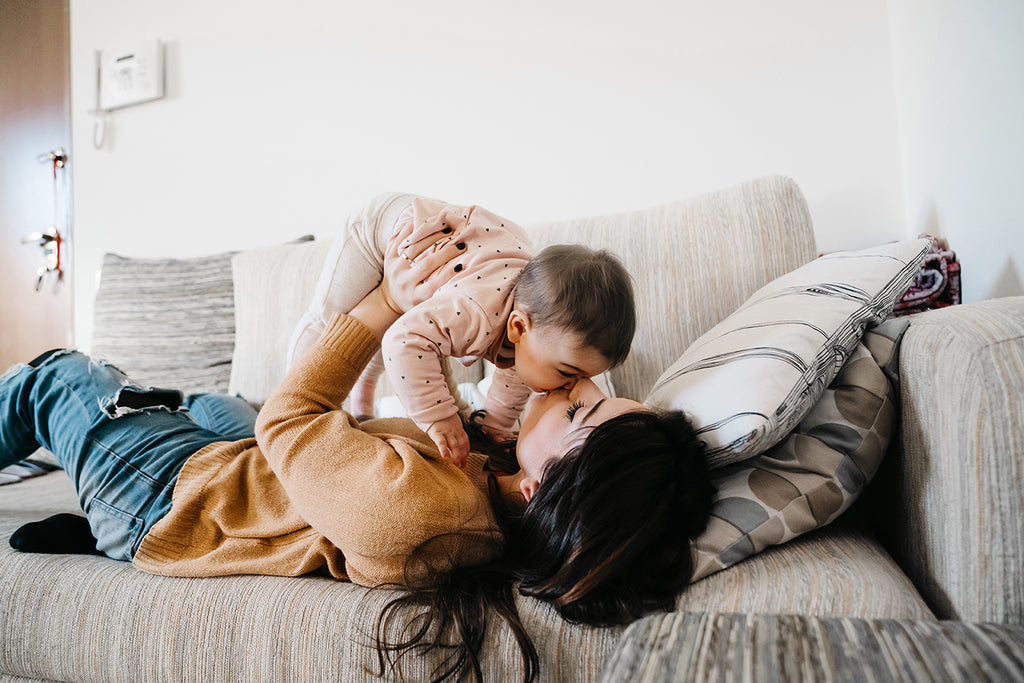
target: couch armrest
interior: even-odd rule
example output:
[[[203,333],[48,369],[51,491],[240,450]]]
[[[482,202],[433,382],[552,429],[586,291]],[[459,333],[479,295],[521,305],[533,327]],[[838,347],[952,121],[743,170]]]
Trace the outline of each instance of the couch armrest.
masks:
[[[1024,296],[983,301],[914,315],[903,339],[900,355],[902,414],[901,450],[893,454],[896,525],[893,553],[939,618],[1024,624]]]

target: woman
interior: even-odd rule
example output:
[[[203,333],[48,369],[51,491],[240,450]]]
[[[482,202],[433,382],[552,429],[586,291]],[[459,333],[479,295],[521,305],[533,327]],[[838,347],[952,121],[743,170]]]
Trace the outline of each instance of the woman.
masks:
[[[497,614],[511,626],[523,652],[527,680],[536,677],[538,658],[516,612],[511,586],[554,604],[567,619],[592,624],[622,623],[655,609],[667,609],[692,572],[688,540],[703,529],[711,502],[702,449],[682,414],[655,415],[633,401],[605,398],[590,380],[538,397],[527,408],[515,453],[519,467],[501,467],[500,447],[491,460],[476,452],[463,470],[441,459],[426,435],[405,419],[380,419],[359,424],[339,406],[378,346],[383,333],[414,297],[415,286],[394,286],[392,305],[385,287],[374,290],[347,315],[333,317],[321,338],[290,371],[260,412],[255,437],[233,441],[198,424],[162,392],[133,387],[120,371],[74,352],[51,352],[8,371],[0,381],[0,465],[18,461],[41,445],[55,454],[74,482],[99,551],[149,572],[177,576],[208,576],[245,573],[299,575],[318,570],[368,586],[395,585],[409,589],[389,604],[378,622],[378,649],[383,658],[436,647],[452,652],[438,678],[480,670],[476,660],[489,614]],[[383,635],[392,620],[406,619],[418,627],[402,642],[388,642]],[[426,618],[413,621],[402,607],[414,604]],[[414,271],[410,282],[430,281]]]

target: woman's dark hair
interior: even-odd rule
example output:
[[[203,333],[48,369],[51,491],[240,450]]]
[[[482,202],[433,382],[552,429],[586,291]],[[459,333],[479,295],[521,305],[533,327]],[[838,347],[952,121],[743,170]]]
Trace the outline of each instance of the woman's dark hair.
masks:
[[[530,260],[516,278],[514,293],[516,304],[529,316],[532,323],[539,326],[550,326],[579,333],[585,345],[596,349],[616,367],[628,356],[636,326],[636,311],[630,275],[616,256],[604,250],[594,250],[581,245],[562,244],[547,247]]]
[[[520,593],[550,602],[567,621],[602,626],[626,623],[654,611],[671,609],[678,594],[688,584],[693,571],[690,541],[705,530],[714,492],[706,469],[705,450],[683,412],[628,412],[596,426],[584,441],[547,467],[537,492],[524,507],[508,503],[491,480],[491,501],[506,541],[503,555],[495,561],[481,566],[451,568],[449,557],[437,558],[436,544],[425,544],[406,567],[408,576],[424,576],[423,562],[437,562],[438,571],[425,581],[409,582],[403,595],[388,602],[378,619],[376,630],[377,651],[381,671],[410,653],[444,652],[433,681],[460,678],[472,672],[478,681],[483,677],[478,657],[491,613],[497,614],[511,629],[524,659],[524,680],[533,681],[538,676],[539,658],[516,609],[512,585],[518,581]],[[478,452],[489,452],[491,470],[514,471],[514,442],[473,448]],[[386,634],[398,627],[403,636],[390,641]],[[412,606],[421,609],[414,617],[404,610]],[[471,440],[479,429],[470,423]]]

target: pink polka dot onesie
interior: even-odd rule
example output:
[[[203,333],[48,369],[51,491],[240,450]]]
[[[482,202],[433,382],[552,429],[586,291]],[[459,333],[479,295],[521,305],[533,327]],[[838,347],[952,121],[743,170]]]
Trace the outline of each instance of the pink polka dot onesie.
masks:
[[[334,312],[347,313],[380,282],[389,238],[412,222],[414,227],[408,243],[428,241],[435,250],[453,241],[465,246],[455,265],[456,274],[429,299],[403,314],[385,334],[381,349],[387,376],[411,419],[424,431],[435,422],[448,418],[459,412],[442,370],[442,359],[450,356],[466,363],[482,357],[497,366],[486,400],[487,426],[495,431],[510,432],[531,393],[514,371],[514,346],[506,339],[505,327],[513,306],[512,285],[519,272],[535,254],[528,238],[520,226],[479,206],[456,206],[437,200],[405,194],[388,194],[375,197],[362,211],[350,217],[329,251],[309,309],[296,327],[289,352],[289,366],[315,341]]]

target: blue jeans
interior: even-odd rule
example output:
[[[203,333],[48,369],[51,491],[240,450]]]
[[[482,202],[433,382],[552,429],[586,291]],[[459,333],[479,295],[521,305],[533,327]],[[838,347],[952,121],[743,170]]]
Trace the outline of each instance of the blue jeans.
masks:
[[[27,364],[14,365],[0,379],[0,467],[18,462],[42,446],[54,454],[74,484],[99,550],[111,558],[130,561],[150,528],[170,510],[172,492],[183,463],[198,450],[217,441],[232,441],[252,436],[257,412],[241,398],[215,394],[199,394],[185,398],[178,392],[140,387],[115,367],[71,350],[51,352]]]

